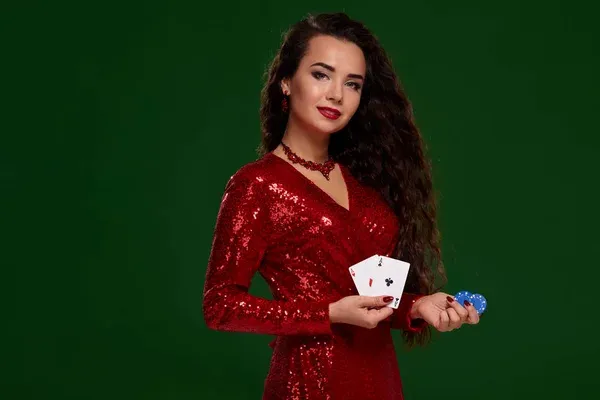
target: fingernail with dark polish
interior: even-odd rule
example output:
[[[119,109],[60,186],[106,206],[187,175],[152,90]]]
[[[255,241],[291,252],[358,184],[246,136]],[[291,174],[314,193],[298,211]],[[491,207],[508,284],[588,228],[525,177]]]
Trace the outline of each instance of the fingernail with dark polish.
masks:
[[[447,297],[447,301],[451,303],[455,300],[452,298],[453,297],[448,296]]]
[[[471,304],[468,300],[464,300],[464,305],[466,306],[470,306]]]
[[[393,296],[385,296],[383,299],[384,302],[387,303],[391,302],[394,298]]]

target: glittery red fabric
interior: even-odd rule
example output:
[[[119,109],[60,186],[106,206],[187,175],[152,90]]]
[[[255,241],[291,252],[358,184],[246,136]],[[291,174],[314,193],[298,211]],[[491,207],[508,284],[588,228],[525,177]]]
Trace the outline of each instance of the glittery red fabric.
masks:
[[[241,167],[227,183],[218,214],[205,282],[203,309],[205,321],[211,329],[274,335],[272,360],[265,382],[263,400],[381,400],[402,399],[402,385],[390,329],[422,329],[425,325],[413,324],[408,317],[408,311],[417,296],[406,293],[390,321],[383,321],[373,330],[345,324],[330,324],[328,312],[329,304],[345,296],[357,294],[347,267],[374,254],[389,255],[398,235],[398,220],[377,192],[360,184],[345,166],[340,165],[349,193],[349,210],[339,205],[326,193],[286,161],[269,152],[264,157]],[[260,273],[271,288],[273,300],[261,298],[247,293],[254,273]]]

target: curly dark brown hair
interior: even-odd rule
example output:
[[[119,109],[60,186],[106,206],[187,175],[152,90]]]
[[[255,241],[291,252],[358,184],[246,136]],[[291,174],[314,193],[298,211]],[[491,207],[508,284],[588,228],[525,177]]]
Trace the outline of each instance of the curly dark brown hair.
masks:
[[[344,13],[329,14],[311,15],[292,26],[285,35],[281,47],[271,63],[261,95],[261,115],[262,141],[258,150],[259,156],[271,151],[280,144],[286,128],[288,114],[281,111],[283,95],[280,84],[284,78],[291,78],[295,73],[302,58],[306,53],[310,39],[318,35],[326,35],[354,43],[362,49],[367,64],[366,77],[358,109],[346,127],[331,136],[329,148],[329,154],[335,161],[346,165],[357,180],[378,190],[399,218],[401,232],[393,256],[412,264],[404,290],[411,293],[430,294],[439,290],[447,281],[440,253],[439,234],[436,223],[436,200],[432,186],[431,167],[424,154],[425,146],[414,120],[412,107],[394,71],[391,61],[375,36],[361,23],[351,19]],[[406,343],[410,348],[417,344],[424,345],[431,340],[431,327],[418,333],[402,332]],[[438,278],[442,283],[436,288]]]

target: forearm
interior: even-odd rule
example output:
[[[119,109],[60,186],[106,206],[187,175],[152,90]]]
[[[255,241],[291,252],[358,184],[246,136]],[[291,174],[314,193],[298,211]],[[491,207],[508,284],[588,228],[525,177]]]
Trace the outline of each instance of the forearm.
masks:
[[[208,289],[204,295],[203,308],[204,318],[208,327],[215,330],[244,332],[277,335],[332,335],[328,302],[289,301],[264,299],[250,294],[241,288],[233,286]]]
[[[417,332],[425,328],[426,322],[420,318],[416,310],[415,304],[423,295],[404,293],[401,298],[399,307],[395,311],[392,317],[391,326],[394,329],[399,329]]]

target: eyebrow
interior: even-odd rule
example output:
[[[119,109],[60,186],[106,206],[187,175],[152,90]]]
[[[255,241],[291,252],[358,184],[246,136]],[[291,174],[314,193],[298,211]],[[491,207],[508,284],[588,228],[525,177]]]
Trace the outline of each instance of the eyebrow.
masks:
[[[313,64],[312,63],[311,67],[316,66],[320,66],[332,72],[335,72],[335,68],[334,67],[329,65],[322,62],[318,62]],[[348,77],[351,78],[357,79],[364,80],[364,77],[362,75],[358,74],[348,74]]]

